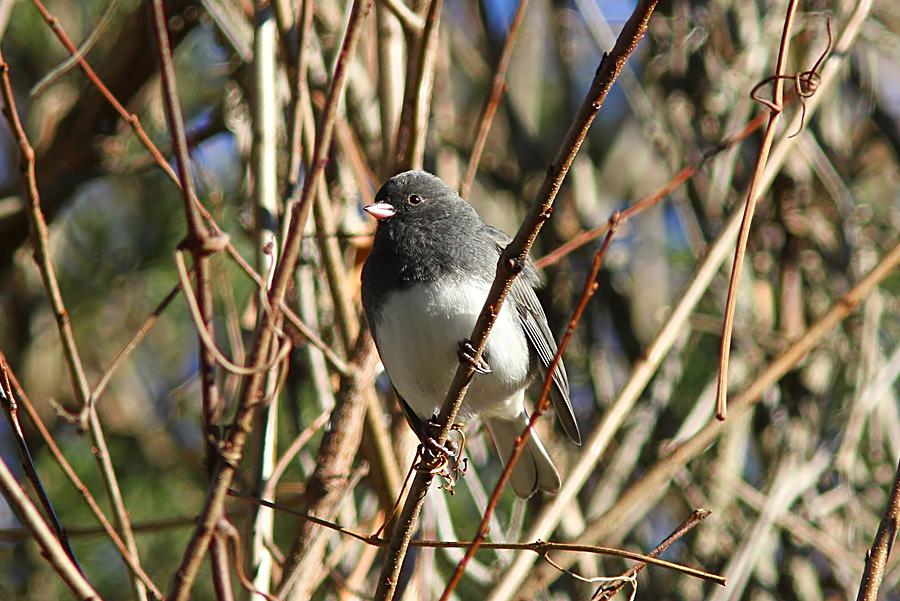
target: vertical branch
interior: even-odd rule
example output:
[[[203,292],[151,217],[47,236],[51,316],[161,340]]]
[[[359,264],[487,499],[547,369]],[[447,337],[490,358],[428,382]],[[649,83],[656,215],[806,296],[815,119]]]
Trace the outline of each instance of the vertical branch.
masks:
[[[499,106],[502,95],[506,88],[505,79],[512,53],[528,2],[528,0],[520,0],[503,45],[499,59],[494,73],[490,91],[482,106],[477,124],[475,137],[472,148],[466,172],[459,189],[459,195],[464,198],[468,198],[494,116]]]
[[[759,194],[760,183],[764,174],[768,157],[774,141],[775,131],[782,112],[784,75],[795,13],[798,4],[797,0],[789,0],[776,65],[772,105],[770,114],[756,162],[755,171],[750,183],[739,232],[727,297],[722,331],[719,362],[719,371],[717,388],[716,417],[720,420],[726,419],[727,407],[728,369],[737,291],[737,287],[740,279],[750,228]]]
[[[179,185],[182,193],[188,230],[182,245],[191,252],[196,279],[196,301],[200,311],[201,323],[197,325],[205,329],[210,339],[214,339],[213,324],[213,299],[210,278],[210,255],[220,248],[225,236],[211,236],[204,224],[194,186],[184,125],[180,104],[164,5],[162,0],[154,0],[152,4],[152,18],[159,62],[165,112],[176,160]],[[218,454],[215,427],[221,420],[222,407],[215,379],[215,358],[198,331],[198,346],[203,420],[202,427],[205,443],[205,466],[208,477],[212,478]],[[225,537],[216,537],[211,564],[215,588],[220,599],[227,600],[232,597],[230,573],[224,569],[228,564]],[[185,290],[186,295],[193,292]]]
[[[277,182],[277,128],[278,106],[276,91],[276,25],[270,4],[258,2],[256,6],[256,22],[254,44],[254,116],[253,121],[255,169],[254,193],[256,216],[257,256],[257,269],[266,279],[266,286],[259,289],[258,306],[263,306],[277,259],[278,247],[276,235],[279,209]],[[278,413],[277,390],[280,371],[275,366],[266,377],[264,399],[272,399],[260,412],[257,423],[257,442],[256,491],[259,495],[266,488],[274,469],[277,451]],[[251,574],[254,590],[264,595],[270,592],[273,561],[268,545],[274,538],[274,512],[271,508],[256,507],[248,543]]]
[[[268,359],[270,345],[273,339],[273,329],[289,284],[292,280],[299,257],[301,240],[317,187],[325,166],[332,139],[338,103],[343,91],[350,60],[360,35],[362,23],[370,8],[372,0],[355,0],[336,66],[315,146],[312,163],[306,175],[300,200],[289,209],[290,226],[284,242],[282,256],[276,267],[268,299],[272,311],[264,311],[250,356],[250,364],[255,371],[245,382],[227,438],[222,445],[222,455],[212,480],[213,484],[199,517],[193,534],[186,547],[169,595],[171,601],[185,601],[188,597],[203,557],[209,545],[215,525],[223,512],[225,499],[249,433],[252,419],[261,397],[264,375],[260,371]]]
[[[404,169],[421,169],[424,157],[424,148],[434,80],[435,63],[439,37],[440,13],[443,0],[431,0],[422,32],[407,36],[414,41],[408,44],[408,51],[412,56],[408,58],[415,70],[415,75],[405,90],[402,112],[395,151],[395,172]]]
[[[176,159],[178,179],[183,198],[188,231],[182,243],[192,254],[196,276],[196,298],[203,320],[202,326],[212,335],[212,293],[209,278],[209,256],[213,251],[209,234],[203,222],[190,168],[190,160],[180,105],[163,0],[153,0],[152,4],[154,29],[157,45],[165,111]],[[200,357],[201,384],[205,438],[211,446],[212,425],[218,420],[220,411],[218,393],[215,382],[214,358],[204,343],[202,337],[198,337]],[[207,449],[208,458],[215,453],[210,445]]]
[[[480,359],[491,329],[515,277],[525,267],[527,255],[545,221],[550,218],[555,198],[594,119],[625,62],[643,36],[656,4],[656,0],[641,0],[625,25],[611,53],[603,58],[585,98],[551,166],[528,215],[512,241],[501,254],[493,284],[469,340],[475,349],[475,362]],[[416,475],[390,541],[375,596],[377,600],[393,598],[414,526],[433,478],[432,474],[421,472]],[[474,372],[471,366],[461,363],[457,369],[437,420],[440,425],[436,438],[439,444],[443,444],[447,438]]]
[[[27,137],[17,110],[9,74],[9,67],[0,51],[0,73],[5,115],[20,150],[27,197],[29,201],[28,210],[34,254],[57,324],[73,386],[73,391],[81,406],[80,418],[83,426],[89,430],[104,483],[113,508],[116,523],[135,562],[139,562],[137,548],[102,428],[94,406],[82,364],[50,256],[49,233],[42,209],[37,184],[35,153]],[[135,598],[139,600],[146,599],[146,588],[142,582],[130,572],[131,582]]]
[[[872,546],[867,553],[865,567],[861,580],[857,601],[876,601],[878,597],[878,592],[885,573],[885,569],[890,555],[893,544],[900,530],[900,462],[898,467],[885,511],[881,521]]]
[[[383,162],[377,168],[382,175],[389,175],[385,172],[390,169],[395,150],[394,143],[398,135],[397,124],[402,103],[403,87],[403,80],[401,76],[402,50],[402,34],[401,27],[384,1],[376,4],[378,75],[377,86],[378,90]]]

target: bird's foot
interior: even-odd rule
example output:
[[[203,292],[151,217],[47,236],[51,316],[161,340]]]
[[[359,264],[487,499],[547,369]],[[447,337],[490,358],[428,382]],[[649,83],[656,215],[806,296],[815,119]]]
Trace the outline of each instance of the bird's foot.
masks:
[[[455,431],[458,435],[458,441],[450,438],[442,445],[432,436],[425,437],[419,451],[422,459],[416,466],[417,470],[431,473],[440,477],[443,481],[440,487],[446,490],[452,495],[457,481],[467,471],[467,458],[462,457],[466,442],[466,438],[462,429],[464,424],[457,423],[451,426],[451,436]],[[429,430],[434,431],[440,427],[434,422],[429,420],[428,425]]]
[[[474,347],[468,339],[462,339],[458,345],[458,356],[461,362],[471,367],[476,372],[483,375],[492,373],[492,369],[483,356],[477,360],[475,359],[476,351]]]

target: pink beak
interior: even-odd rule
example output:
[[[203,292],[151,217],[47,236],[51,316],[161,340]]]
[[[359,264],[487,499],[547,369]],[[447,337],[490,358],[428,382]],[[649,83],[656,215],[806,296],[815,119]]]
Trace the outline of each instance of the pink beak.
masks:
[[[395,215],[396,211],[394,207],[388,203],[384,202],[377,202],[372,204],[366,205],[363,209],[378,221],[389,218]]]

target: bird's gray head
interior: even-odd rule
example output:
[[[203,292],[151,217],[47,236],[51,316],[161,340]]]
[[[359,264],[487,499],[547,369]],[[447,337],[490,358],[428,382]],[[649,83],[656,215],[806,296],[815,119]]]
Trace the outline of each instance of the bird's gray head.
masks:
[[[476,215],[472,207],[438,177],[424,171],[412,170],[395,175],[386,182],[377,193],[373,203],[364,207],[365,211],[379,221],[379,229],[391,226],[399,222],[410,225],[440,222],[447,219],[459,220]]]

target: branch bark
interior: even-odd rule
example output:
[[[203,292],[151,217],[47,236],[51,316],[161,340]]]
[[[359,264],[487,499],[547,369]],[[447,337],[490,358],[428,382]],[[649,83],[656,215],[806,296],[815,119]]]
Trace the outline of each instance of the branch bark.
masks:
[[[528,253],[543,225],[551,216],[555,199],[580,147],[618,74],[644,34],[657,0],[642,0],[624,26],[613,50],[601,61],[591,86],[564,140],[551,165],[529,213],[513,240],[501,254],[495,279],[472,334],[469,339],[475,349],[475,360],[479,361],[494,322],[515,278],[525,266]],[[433,477],[430,473],[420,471],[416,475],[392,536],[378,582],[375,600],[392,599],[417,517],[420,512]],[[458,366],[437,421],[441,425],[436,437],[440,445],[446,441],[474,372],[470,366],[462,363]]]
[[[898,468],[885,511],[872,545],[866,555],[866,561],[857,598],[857,601],[877,601],[878,593],[893,544],[900,529],[900,462],[898,462]]]

